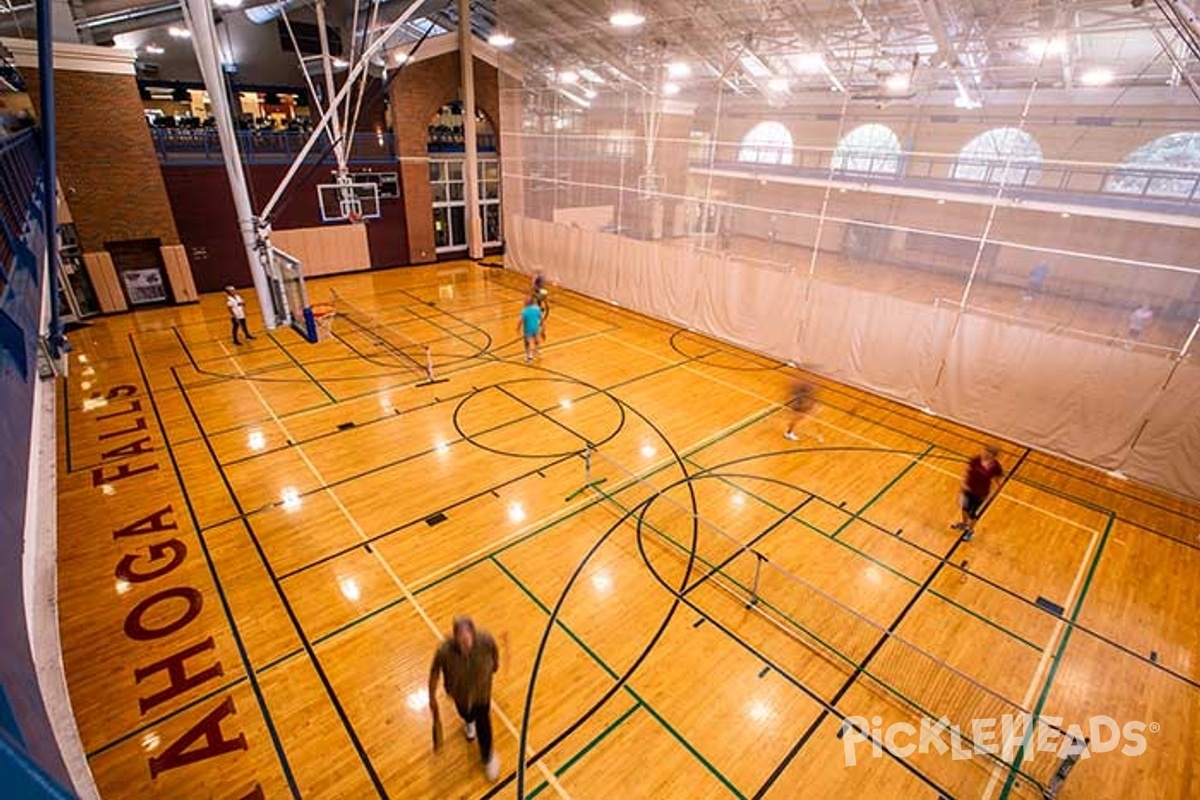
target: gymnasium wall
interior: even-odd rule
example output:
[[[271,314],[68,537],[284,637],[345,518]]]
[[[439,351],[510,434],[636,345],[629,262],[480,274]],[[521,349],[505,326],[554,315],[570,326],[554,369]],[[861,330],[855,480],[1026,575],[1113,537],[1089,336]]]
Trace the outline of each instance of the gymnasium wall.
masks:
[[[249,265],[239,229],[227,175],[223,165],[167,165],[162,170],[176,225],[191,264],[197,288],[202,292],[220,291],[226,285],[247,286],[251,284]],[[292,252],[280,241],[275,244],[308,264],[315,259],[324,262],[321,230],[328,229],[331,248],[336,249],[339,231],[346,223],[322,225],[316,187],[331,180],[333,164],[324,164],[311,169],[302,168],[277,213],[273,229],[280,232],[304,229],[312,231],[313,251],[309,253],[306,244],[300,252]],[[380,198],[381,218],[363,225],[368,259],[346,263],[340,271],[398,266],[409,263],[403,189],[399,199]],[[248,164],[243,168],[251,185],[252,202],[260,206],[272,194],[287,170],[287,164]],[[292,237],[287,244],[295,247],[300,240]],[[388,165],[373,165],[377,169],[386,169]]]
[[[524,271],[543,270],[551,281],[686,326],[1011,439],[1129,475],[1183,495],[1200,498],[1200,408],[1186,401],[1200,381],[1192,344],[1200,315],[1200,207],[1178,197],[1100,193],[1130,150],[1197,119],[1186,92],[1129,91],[1107,105],[1063,105],[1061,92],[1045,92],[1023,112],[1025,97],[1002,97],[980,112],[964,114],[944,98],[880,108],[848,104],[834,92],[826,105],[713,97],[702,103],[654,102],[631,90],[603,95],[587,110],[512,79],[501,86],[506,237],[510,264]],[[1032,178],[1012,155],[993,155],[991,166],[1014,178],[974,183],[952,179],[960,148],[976,134],[1003,123],[1028,131],[1042,144],[1044,161]],[[889,124],[901,139],[900,178],[830,169],[839,135],[867,121]],[[764,120],[781,121],[793,138],[788,165],[739,163],[740,137]],[[936,165],[932,181],[912,179],[909,168],[923,156]],[[1080,167],[1091,179],[1090,187],[1061,178],[1065,169]],[[1148,302],[1151,316],[1134,323],[1133,310]],[[1113,124],[1081,124],[1104,114]]]
[[[194,302],[197,293],[175,223],[142,107],[134,71],[134,52],[112,48],[59,43],[55,45],[55,103],[59,182],[64,201],[69,205],[87,270],[98,295],[102,311],[115,312],[127,309],[113,262],[106,248],[109,244],[137,240],[156,240],[175,303]],[[37,97],[40,76],[36,67],[36,42],[6,39],[4,43],[14,54],[31,96]]]

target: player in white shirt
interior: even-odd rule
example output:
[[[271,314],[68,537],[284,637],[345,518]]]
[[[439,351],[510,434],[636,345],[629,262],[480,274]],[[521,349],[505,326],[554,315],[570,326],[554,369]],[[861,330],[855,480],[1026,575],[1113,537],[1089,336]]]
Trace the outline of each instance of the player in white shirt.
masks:
[[[239,329],[249,341],[256,338],[248,332],[244,301],[233,286],[226,286],[225,290],[226,294],[226,304],[229,309],[233,341],[235,345],[240,345],[239,336]]]

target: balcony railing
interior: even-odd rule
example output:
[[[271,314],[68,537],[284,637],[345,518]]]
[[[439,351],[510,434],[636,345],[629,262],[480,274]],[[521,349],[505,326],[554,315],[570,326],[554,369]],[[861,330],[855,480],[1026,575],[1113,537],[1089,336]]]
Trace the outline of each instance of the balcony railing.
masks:
[[[1200,207],[1200,172],[1176,170],[1016,159],[1009,162],[998,159],[972,159],[942,155],[840,150],[835,152],[771,147],[753,148],[721,146],[707,158],[690,158],[691,167],[750,173],[761,177],[772,176],[893,185],[972,194],[995,194],[1003,186],[1006,195],[1027,200],[1062,200],[1065,194],[1084,204],[1117,207],[1135,207],[1168,213],[1195,213]]]
[[[160,161],[165,164],[219,163],[223,157],[216,130],[211,128],[190,129],[151,128],[153,142]],[[236,131],[240,153],[251,163],[289,163],[302,151],[309,134],[299,132],[255,131]],[[349,153],[350,163],[394,163],[396,159],[393,135],[389,133],[360,133],[355,135]],[[306,161],[334,160],[330,141],[326,136],[307,155]]]
[[[24,235],[34,191],[38,181],[41,162],[41,150],[34,129],[29,129],[0,139],[0,292],[7,283],[19,241]]]

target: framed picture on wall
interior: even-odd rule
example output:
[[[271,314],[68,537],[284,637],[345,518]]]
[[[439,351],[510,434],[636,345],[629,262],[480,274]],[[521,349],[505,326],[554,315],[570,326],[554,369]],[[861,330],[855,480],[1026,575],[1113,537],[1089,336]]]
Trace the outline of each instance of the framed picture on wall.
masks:
[[[130,304],[139,305],[165,302],[167,298],[167,293],[162,271],[155,269],[131,269],[120,272]]]

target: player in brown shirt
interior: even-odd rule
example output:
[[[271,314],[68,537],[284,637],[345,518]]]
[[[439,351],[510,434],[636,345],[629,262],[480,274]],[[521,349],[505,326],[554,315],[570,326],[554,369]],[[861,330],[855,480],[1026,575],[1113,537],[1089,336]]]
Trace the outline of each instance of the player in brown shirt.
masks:
[[[492,782],[498,779],[500,766],[498,756],[494,751],[490,714],[490,701],[493,676],[499,667],[499,654],[494,638],[484,630],[477,630],[470,617],[456,617],[453,622],[452,634],[440,643],[432,663],[428,690],[435,726],[440,726],[439,711],[436,694],[439,677],[443,679],[446,692],[454,702],[458,713],[465,723],[464,733],[468,740],[478,739],[480,752],[487,776]]]

